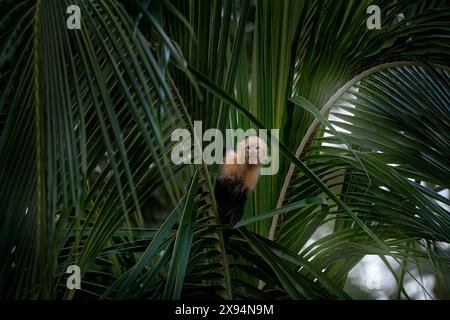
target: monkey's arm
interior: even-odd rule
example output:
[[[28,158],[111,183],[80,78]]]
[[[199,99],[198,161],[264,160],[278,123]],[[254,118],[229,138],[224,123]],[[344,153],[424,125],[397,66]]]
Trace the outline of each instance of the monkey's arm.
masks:
[[[242,184],[238,184],[233,191],[234,206],[230,212],[230,225],[234,226],[235,224],[241,220],[244,210],[245,204],[247,200],[248,192],[248,190],[246,186]]]
[[[233,225],[239,221],[242,216],[245,204],[247,197],[248,189],[241,182],[237,182],[231,179],[217,179],[215,189],[215,195],[217,203],[219,214],[223,223]]]

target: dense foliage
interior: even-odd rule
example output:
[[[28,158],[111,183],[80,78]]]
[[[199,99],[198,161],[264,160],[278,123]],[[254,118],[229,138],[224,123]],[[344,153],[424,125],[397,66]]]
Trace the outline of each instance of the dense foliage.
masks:
[[[450,185],[450,54],[450,5],[448,1],[322,0],[255,0],[159,0],[105,1],[83,0],[0,0],[0,256],[0,298],[13,299],[170,299],[187,298],[313,299],[354,298],[344,289],[349,272],[366,254],[380,255],[398,282],[398,298],[408,298],[403,279],[415,269],[436,275],[435,298],[449,298],[450,229],[448,189]],[[170,161],[172,131],[177,128],[192,130],[195,119],[203,121],[204,128],[280,128],[280,173],[263,177],[248,203],[243,220],[225,240],[218,218],[213,190],[216,167],[203,165],[175,165]],[[81,291],[66,289],[67,267],[76,263],[82,271]],[[66,29],[66,8],[74,3],[81,8],[81,30]],[[373,3],[381,7],[382,29],[368,30],[366,8]],[[318,239],[316,234],[326,226],[331,231]],[[386,257],[392,257],[400,267],[394,268]]]

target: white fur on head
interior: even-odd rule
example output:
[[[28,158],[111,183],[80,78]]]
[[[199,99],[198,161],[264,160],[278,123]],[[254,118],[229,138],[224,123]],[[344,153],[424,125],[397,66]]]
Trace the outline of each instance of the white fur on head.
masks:
[[[248,137],[239,143],[238,142],[237,149],[238,163],[242,164],[246,163],[247,164],[260,164],[265,161],[268,157],[268,149],[266,143],[260,137],[253,135]]]

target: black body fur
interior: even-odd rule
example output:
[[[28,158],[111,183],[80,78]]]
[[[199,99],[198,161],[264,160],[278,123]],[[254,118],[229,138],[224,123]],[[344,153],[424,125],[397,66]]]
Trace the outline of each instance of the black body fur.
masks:
[[[245,185],[243,185],[241,181],[228,178],[220,179],[219,177],[216,182],[215,191],[215,195],[217,203],[219,214],[221,218],[223,224],[229,224],[233,226],[240,220],[243,214],[245,204],[247,199],[248,191]]]

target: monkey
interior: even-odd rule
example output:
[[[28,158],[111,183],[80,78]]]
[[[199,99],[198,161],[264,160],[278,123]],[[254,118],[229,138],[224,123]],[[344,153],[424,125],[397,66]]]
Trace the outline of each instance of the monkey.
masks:
[[[240,221],[244,211],[244,207],[249,194],[257,184],[260,174],[260,169],[262,164],[267,158],[267,145],[263,140],[256,136],[252,135],[237,144],[236,151],[232,149],[225,150],[223,161],[219,168],[214,191],[221,223],[233,226]]]

